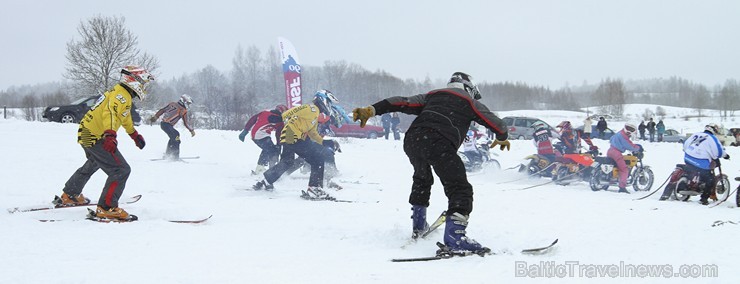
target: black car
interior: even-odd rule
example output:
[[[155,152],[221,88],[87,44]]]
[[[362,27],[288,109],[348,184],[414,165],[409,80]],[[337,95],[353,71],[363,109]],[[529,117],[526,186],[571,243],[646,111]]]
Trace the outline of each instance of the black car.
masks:
[[[50,121],[65,123],[78,123],[80,120],[95,103],[100,96],[89,96],[76,100],[68,105],[56,106],[50,106],[45,109],[42,115],[42,117]],[[135,106],[132,103],[131,115],[135,125],[139,125],[141,120],[140,116]]]

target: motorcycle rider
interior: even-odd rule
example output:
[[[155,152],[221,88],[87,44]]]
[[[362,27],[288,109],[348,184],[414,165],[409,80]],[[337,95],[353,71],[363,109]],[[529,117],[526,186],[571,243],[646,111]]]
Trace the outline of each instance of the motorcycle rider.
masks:
[[[729,155],[723,147],[716,136],[719,130],[719,126],[713,122],[705,126],[705,131],[694,134],[686,140],[683,147],[684,154],[684,161],[689,172],[698,173],[701,181],[706,185],[713,185],[715,177],[712,172],[713,165],[712,162],[719,159],[721,157],[725,159],[730,159]],[[711,186],[704,186],[700,199],[700,204],[704,205],[708,205],[708,199],[711,194]],[[665,190],[659,200],[667,200],[671,195],[671,190]]]
[[[613,135],[610,140],[610,147],[607,152],[607,156],[615,161],[619,174],[619,179],[618,183],[619,189],[618,193],[631,193],[626,190],[626,182],[628,175],[628,169],[623,157],[622,153],[627,150],[634,152],[639,152],[643,150],[642,146],[639,144],[635,144],[629,139],[637,129],[633,124],[626,123],[623,129]]]
[[[563,147],[561,152],[564,154],[579,154],[580,144],[581,139],[584,141],[590,146],[588,150],[593,151],[598,150],[598,147],[593,144],[589,137],[583,134],[582,130],[573,129],[570,121],[563,121],[555,127],[560,129],[559,138]]]

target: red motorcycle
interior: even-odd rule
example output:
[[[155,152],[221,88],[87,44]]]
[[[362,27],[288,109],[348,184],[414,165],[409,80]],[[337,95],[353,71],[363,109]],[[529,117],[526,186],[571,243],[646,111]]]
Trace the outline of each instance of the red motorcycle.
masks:
[[[594,162],[594,158],[593,157],[598,155],[598,150],[594,149],[585,153],[564,154],[560,157],[557,157],[555,161],[557,163],[552,172],[552,179],[557,184],[567,184],[571,182],[580,180],[589,181],[591,177],[591,167]]]
[[[691,196],[700,195],[706,186],[711,186],[711,193],[710,198],[715,201],[718,200],[724,200],[729,197],[730,185],[727,175],[721,174],[720,168],[720,174],[715,175],[716,162],[713,162],[711,168],[712,174],[715,176],[713,184],[707,185],[705,181],[701,180],[698,172],[694,171],[690,171],[688,167],[684,164],[677,164],[670,177],[669,182],[666,187],[662,200],[668,199],[668,193],[672,199],[683,201],[689,200]]]

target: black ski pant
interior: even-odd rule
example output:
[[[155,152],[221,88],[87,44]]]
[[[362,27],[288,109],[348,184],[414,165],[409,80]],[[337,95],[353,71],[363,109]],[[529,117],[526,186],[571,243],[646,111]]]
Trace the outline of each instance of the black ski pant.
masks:
[[[456,212],[468,216],[473,210],[473,189],[467,178],[464,164],[457,153],[457,147],[450,141],[446,139],[435,130],[427,128],[413,128],[408,131],[404,139],[404,150],[414,168],[413,181],[409,202],[413,205],[428,207],[434,178],[432,174],[432,168],[442,183],[445,194],[448,198],[448,205],[447,214],[450,215]]]
[[[267,170],[264,174],[266,181],[272,184],[279,179],[282,174],[289,170],[295,161],[295,154],[304,159],[311,167],[311,171],[308,186],[317,187],[323,187],[325,152],[325,147],[319,144],[309,140],[299,140],[293,144],[282,144],[283,149],[280,161],[273,167]]]
[[[165,154],[166,158],[179,159],[180,145],[181,141],[180,140],[180,133],[176,130],[172,124],[165,122],[161,122],[160,126],[163,131],[168,135],[169,139]]]
[[[118,149],[113,154],[103,149],[103,140],[101,139],[95,143],[92,147],[83,147],[87,160],[69,179],[65,184],[63,191],[69,195],[78,195],[82,193],[84,187],[91,177],[98,169],[102,169],[108,176],[99,199],[98,204],[104,207],[109,208],[118,207],[118,202],[124,190],[126,183],[131,171],[130,167]]]
[[[280,146],[273,143],[270,137],[265,137],[261,139],[257,139],[253,140],[256,145],[262,149],[262,150],[259,156],[257,164],[259,165],[266,166],[269,164],[275,164],[275,161],[277,161],[280,154]]]

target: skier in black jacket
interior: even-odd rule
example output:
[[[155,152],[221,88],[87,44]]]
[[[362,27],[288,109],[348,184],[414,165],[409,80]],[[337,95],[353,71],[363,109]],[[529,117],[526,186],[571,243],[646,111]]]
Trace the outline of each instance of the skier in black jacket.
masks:
[[[412,206],[412,237],[416,238],[427,229],[426,216],[426,209],[429,205],[430,191],[434,180],[432,168],[441,180],[448,202],[444,240],[445,244],[454,251],[469,251],[477,253],[491,251],[465,235],[469,215],[473,208],[473,190],[467,178],[464,164],[458,155],[457,150],[464,140],[470,123],[474,121],[496,133],[496,138],[490,147],[500,146],[501,150],[509,148],[507,125],[484,105],[477,101],[481,96],[470,75],[457,71],[452,76],[446,88],[434,90],[427,93],[409,97],[390,97],[367,107],[353,109],[353,116],[355,121],[359,120],[362,128],[370,117],[390,112],[400,112],[417,115],[406,133],[404,140],[404,150],[414,168],[412,189],[409,200]]]

